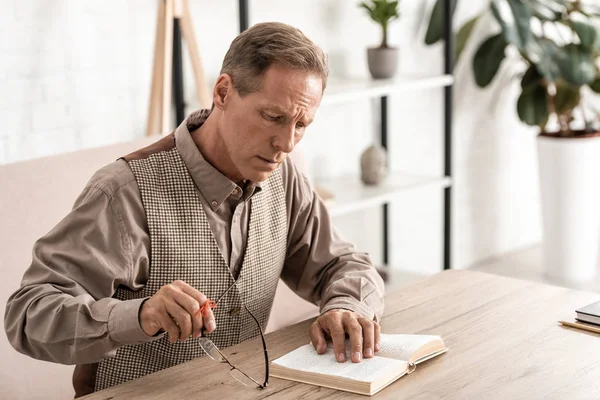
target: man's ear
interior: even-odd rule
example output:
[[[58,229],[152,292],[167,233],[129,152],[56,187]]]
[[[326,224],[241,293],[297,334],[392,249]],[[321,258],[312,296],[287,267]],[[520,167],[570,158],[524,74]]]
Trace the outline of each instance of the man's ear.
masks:
[[[230,75],[226,74],[221,74],[218,78],[213,91],[213,102],[215,107],[221,110],[225,108],[230,96],[233,92],[233,84]]]

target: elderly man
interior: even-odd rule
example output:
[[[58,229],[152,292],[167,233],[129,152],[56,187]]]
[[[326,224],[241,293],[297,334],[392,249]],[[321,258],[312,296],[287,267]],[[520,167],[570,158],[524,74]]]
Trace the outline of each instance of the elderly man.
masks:
[[[35,243],[32,263],[25,274],[20,288],[9,298],[4,322],[9,340],[18,351],[38,359],[77,365],[73,378],[77,396],[109,387],[206,354],[197,339],[204,333],[219,347],[226,347],[259,335],[261,329],[251,321],[255,318],[263,329],[267,322],[279,277],[302,298],[319,305],[321,314],[310,328],[310,339],[319,353],[324,353],[330,338],[339,362],[370,357],[379,349],[379,318],[383,310],[383,283],[367,256],[342,240],[332,225],[325,206],[287,155],[295,148],[314,118],[327,82],[327,64],[322,50],[295,28],[279,23],[257,24],[234,39],[224,59],[221,73],[213,89],[213,109],[194,112],[170,135],[99,170],[86,185],[71,211],[54,229]],[[220,300],[216,308],[207,307],[207,299]],[[346,354],[346,333],[350,339],[350,354]]]

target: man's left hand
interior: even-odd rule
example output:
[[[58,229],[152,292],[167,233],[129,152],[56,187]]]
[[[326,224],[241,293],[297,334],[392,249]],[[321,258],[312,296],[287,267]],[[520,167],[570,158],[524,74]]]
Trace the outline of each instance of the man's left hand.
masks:
[[[372,358],[375,352],[379,351],[380,343],[380,327],[378,323],[362,316],[352,311],[343,309],[332,309],[319,316],[310,328],[310,334],[313,345],[319,354],[325,353],[327,346],[327,338],[332,338],[334,350],[338,362],[346,362],[346,333],[349,334],[351,359],[354,362],[360,362],[363,356],[366,358]]]

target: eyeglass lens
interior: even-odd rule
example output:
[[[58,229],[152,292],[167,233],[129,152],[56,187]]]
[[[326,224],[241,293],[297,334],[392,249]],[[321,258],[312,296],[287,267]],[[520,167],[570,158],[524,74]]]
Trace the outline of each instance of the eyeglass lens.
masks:
[[[230,372],[231,376],[232,376],[239,382],[247,386],[256,386],[256,383],[254,382],[248,377],[242,373],[237,369],[231,369]]]
[[[202,348],[209,357],[216,361],[221,362],[226,362],[219,350],[211,340],[205,337],[201,337],[199,340],[199,343]]]

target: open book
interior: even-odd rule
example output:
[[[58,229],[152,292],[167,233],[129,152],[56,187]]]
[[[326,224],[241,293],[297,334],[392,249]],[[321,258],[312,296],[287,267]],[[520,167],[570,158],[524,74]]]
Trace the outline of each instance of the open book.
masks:
[[[442,338],[438,336],[424,335],[394,334],[381,334],[380,350],[373,358],[365,358],[359,363],[354,363],[349,359],[344,363],[339,363],[335,357],[332,343],[329,343],[328,348],[325,354],[319,355],[312,344],[305,345],[273,361],[271,367],[271,376],[330,388],[367,395],[373,395],[401,377],[414,371],[417,364],[444,353],[447,349]],[[349,355],[349,341],[347,341],[347,355]]]

